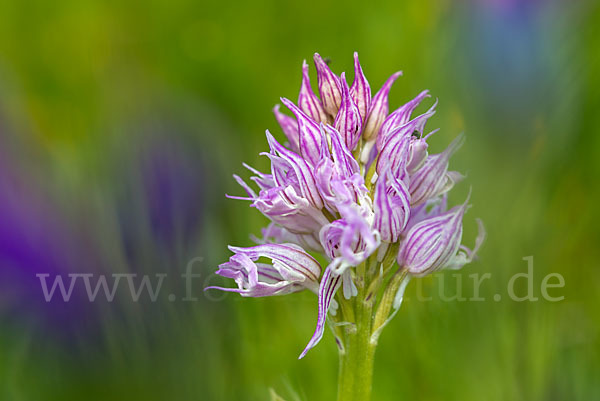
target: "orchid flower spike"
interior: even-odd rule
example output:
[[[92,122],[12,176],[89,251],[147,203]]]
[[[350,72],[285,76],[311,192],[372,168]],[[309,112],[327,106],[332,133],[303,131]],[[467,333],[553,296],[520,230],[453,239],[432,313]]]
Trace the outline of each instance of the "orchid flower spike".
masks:
[[[485,237],[484,225],[478,219],[479,232],[472,250],[462,244],[463,218],[468,208],[469,197],[463,204],[447,210],[448,193],[464,176],[449,169],[450,158],[465,141],[461,134],[441,153],[431,153],[427,141],[436,130],[425,132],[425,126],[435,113],[437,100],[421,112],[415,110],[431,96],[425,89],[395,111],[389,112],[388,95],[400,72],[393,74],[372,97],[370,87],[356,53],[354,57],[354,76],[351,82],[345,73],[335,74],[317,52],[314,56],[318,93],[311,88],[308,64],[304,60],[297,104],[285,98],[280,98],[287,111],[277,105],[273,111],[284,135],[266,134],[269,151],[262,153],[270,161],[270,172],[264,173],[245,165],[252,173],[252,186],[238,176],[233,176],[247,194],[230,198],[247,200],[270,221],[254,247],[229,247],[234,254],[220,266],[216,274],[234,281],[235,287],[207,287],[211,289],[235,292],[245,297],[275,296],[308,290],[316,295],[316,329],[300,357],[305,355],[322,339],[328,320],[335,327],[346,326],[349,334],[360,324],[349,311],[353,310],[352,304],[377,306],[377,313],[371,318],[378,335],[388,320],[387,312],[392,303],[397,310],[409,277],[422,276],[444,268],[457,269],[474,260]],[[342,338],[337,338],[339,347],[347,346]],[[333,313],[340,304],[342,313]],[[317,260],[324,260],[323,268]]]

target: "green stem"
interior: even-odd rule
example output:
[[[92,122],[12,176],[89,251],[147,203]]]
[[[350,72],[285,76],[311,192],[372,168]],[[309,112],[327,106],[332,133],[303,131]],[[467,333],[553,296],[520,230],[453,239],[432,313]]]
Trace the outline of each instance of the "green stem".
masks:
[[[376,345],[371,343],[371,337],[373,318],[373,303],[365,300],[368,286],[366,271],[366,262],[357,267],[356,283],[359,294],[350,301],[341,299],[341,303],[354,303],[353,316],[354,325],[346,326],[344,332],[344,350],[340,352],[340,368],[338,382],[338,401],[369,401],[371,397],[374,355]],[[348,305],[344,305],[341,310],[348,309]]]

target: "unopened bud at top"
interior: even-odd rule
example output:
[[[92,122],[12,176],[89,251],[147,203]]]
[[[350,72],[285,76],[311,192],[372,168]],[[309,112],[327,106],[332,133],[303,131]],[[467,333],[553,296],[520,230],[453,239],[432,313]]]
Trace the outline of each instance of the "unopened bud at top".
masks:
[[[388,95],[392,85],[398,77],[403,73],[398,72],[389,77],[388,79],[373,98],[371,104],[368,118],[363,131],[363,137],[367,142],[375,139],[381,126],[389,113]]]
[[[339,79],[330,69],[326,63],[318,53],[315,53],[314,58],[315,65],[317,70],[319,91],[324,109],[330,116],[335,116],[337,113],[341,104],[342,96]]]

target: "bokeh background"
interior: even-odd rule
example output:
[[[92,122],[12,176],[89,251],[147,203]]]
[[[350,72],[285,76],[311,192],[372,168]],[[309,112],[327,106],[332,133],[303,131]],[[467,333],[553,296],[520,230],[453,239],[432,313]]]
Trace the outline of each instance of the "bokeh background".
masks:
[[[441,287],[454,292],[452,274],[423,279],[421,289],[433,300],[417,303],[415,285],[408,286],[406,303],[381,338],[376,358],[374,400],[600,400],[600,219],[598,214],[600,163],[600,6],[596,1],[489,0],[483,1],[346,2],[257,0],[252,2],[154,1],[0,0],[0,400],[268,400],[270,387],[289,401],[335,399],[337,367],[336,349],[330,335],[302,361],[296,359],[312,333],[316,317],[316,298],[309,292],[264,300],[202,292],[203,285],[225,283],[211,273],[229,256],[226,244],[251,245],[250,234],[259,234],[266,220],[244,202],[224,199],[224,193],[241,194],[231,174],[247,176],[241,161],[266,169],[264,129],[281,134],[270,111],[281,96],[297,98],[301,63],[316,51],[329,58],[335,72],[352,71],[352,51],[359,51],[364,70],[375,91],[394,70],[405,71],[391,92],[390,105],[395,108],[427,88],[441,101],[430,126],[442,129],[432,140],[432,149],[440,152],[457,133],[466,132],[468,143],[453,157],[453,167],[469,175],[450,198],[457,204],[473,186],[472,207],[465,221],[465,242],[472,243],[475,233],[474,217],[482,217],[490,234],[478,261],[461,271],[463,293],[472,294],[472,273],[493,275],[481,285],[482,302],[445,302],[438,294]],[[45,302],[36,273],[64,274],[103,273],[167,274],[158,300],[133,302],[124,284],[113,302],[89,302],[79,286],[69,302]],[[539,297],[542,279],[549,273],[562,273],[566,287],[550,291],[564,301],[513,302],[506,295],[510,276],[527,270],[526,256],[534,256],[534,294]],[[184,286],[180,276],[193,259],[195,302],[183,302]],[[519,294],[527,292],[527,283],[520,279],[516,287]]]

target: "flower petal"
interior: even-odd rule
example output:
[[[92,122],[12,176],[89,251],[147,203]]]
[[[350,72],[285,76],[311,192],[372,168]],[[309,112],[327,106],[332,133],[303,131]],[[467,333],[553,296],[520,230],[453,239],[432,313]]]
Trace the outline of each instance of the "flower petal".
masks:
[[[342,177],[348,178],[355,174],[360,172],[360,168],[357,161],[353,156],[349,148],[347,147],[342,135],[337,130],[330,126],[325,126],[324,130],[329,136],[331,143],[331,154],[337,170]]]
[[[389,111],[388,96],[392,85],[398,77],[402,75],[402,72],[398,72],[389,77],[388,79],[374,97],[373,97],[369,111],[369,115],[363,131],[363,136],[366,141],[371,141],[377,136],[378,132]]]
[[[320,209],[323,207],[323,203],[318,191],[312,171],[312,169],[304,159],[295,153],[287,149],[277,142],[273,136],[266,130],[266,136],[272,151],[276,153],[288,163],[295,172],[302,194],[315,208]],[[274,170],[273,175],[276,175]]]
[[[378,230],[381,235],[382,240],[389,242],[397,242],[402,232],[408,223],[411,211],[410,208],[410,194],[405,183],[392,175],[391,170],[387,169],[382,176],[378,176],[374,197],[374,207],[375,217],[373,227]]]
[[[299,359],[303,358],[309,350],[316,346],[323,336],[327,314],[334,296],[342,283],[342,276],[338,275],[334,275],[330,269],[327,267],[323,275],[319,289],[318,308],[318,316],[316,328],[314,333],[307,345],[299,357]]]
[[[340,107],[334,122],[334,126],[342,135],[347,148],[352,151],[356,146],[360,138],[360,134],[362,129],[362,120],[358,109],[351,97],[349,88],[346,82],[344,73],[341,74],[340,83],[342,90],[342,99]]]
[[[393,175],[401,179],[405,179],[406,171],[406,166],[410,157],[410,136],[399,133],[386,143],[386,145],[380,153],[377,160],[376,169],[377,173],[381,174],[387,169],[391,170]]]
[[[423,143],[425,143],[425,151],[426,147],[425,138],[414,138],[413,133],[417,132],[422,135],[426,123],[430,117],[434,115],[435,111],[433,107],[425,113],[383,135],[378,136],[377,143],[380,154],[378,159],[377,168],[378,173],[382,172],[387,164],[391,163],[390,158],[397,162],[400,156],[406,160],[406,164],[413,168],[417,165],[422,164],[422,160],[413,160],[413,153],[415,158],[424,156],[413,146],[405,151],[407,153],[398,154],[398,143],[405,141],[410,138],[409,147],[416,141]]]
[[[382,145],[387,139],[387,135],[397,128],[402,126],[409,122],[411,114],[424,98],[429,97],[427,89],[419,94],[416,98],[405,104],[390,114],[384,121],[381,126],[377,140],[378,149],[381,149]]]
[[[467,207],[468,197],[466,202],[439,216],[424,220],[412,227],[408,232],[398,255],[398,262],[400,266],[405,267],[412,275],[425,275],[445,266],[458,251],[462,236],[462,219]]]
[[[313,92],[310,82],[308,69],[308,65],[304,59],[302,69],[303,78],[298,98],[298,106],[304,113],[316,122],[327,122],[328,118],[320,99]]]
[[[328,223],[327,218],[318,210],[309,204],[307,200],[297,195],[291,186],[286,188],[275,188],[266,191],[262,191],[259,197],[254,202],[252,206],[256,208],[273,222],[278,224],[294,234],[311,235],[319,231],[322,226]]]
[[[283,132],[289,141],[290,147],[293,151],[298,152],[299,150],[299,141],[298,124],[295,119],[280,112],[279,110],[280,106],[276,105],[273,110],[277,121],[282,129]]]
[[[217,274],[223,277],[234,279],[239,288],[232,288],[213,286],[204,289],[216,289],[229,292],[236,292],[245,297],[259,297],[279,295],[300,291],[306,288],[316,289],[317,281],[301,273],[293,270],[285,271],[281,262],[279,267],[261,263],[257,263],[248,255],[241,253],[237,253],[230,257],[229,261],[220,265]]]
[[[318,262],[298,245],[289,243],[283,244],[263,244],[247,248],[236,247],[230,246],[229,249],[237,254],[242,254],[248,256],[251,260],[256,260],[262,257],[270,258],[274,266],[284,278],[290,272],[294,272],[302,275],[313,281],[318,281],[321,271],[321,267]]]
[[[336,115],[340,106],[342,98],[339,79],[330,69],[326,63],[318,53],[315,53],[314,58],[315,65],[317,70],[319,91],[321,96],[321,100],[324,108],[327,113],[332,116]]]
[[[314,166],[320,160],[321,137],[319,125],[309,117],[292,102],[285,98],[281,98],[281,100],[288,109],[296,116],[298,133],[298,139],[300,155]]]
[[[381,239],[379,233],[372,228],[365,214],[365,210],[360,208],[357,204],[349,204],[339,205],[338,208],[343,220],[347,225],[340,239],[340,251],[341,255],[349,264],[356,265],[362,262],[375,251],[380,244]]]
[[[358,53],[354,52],[354,66],[355,74],[353,83],[350,89],[350,93],[359,111],[363,125],[364,127],[371,103],[371,89],[367,80],[364,74],[358,58]]]

